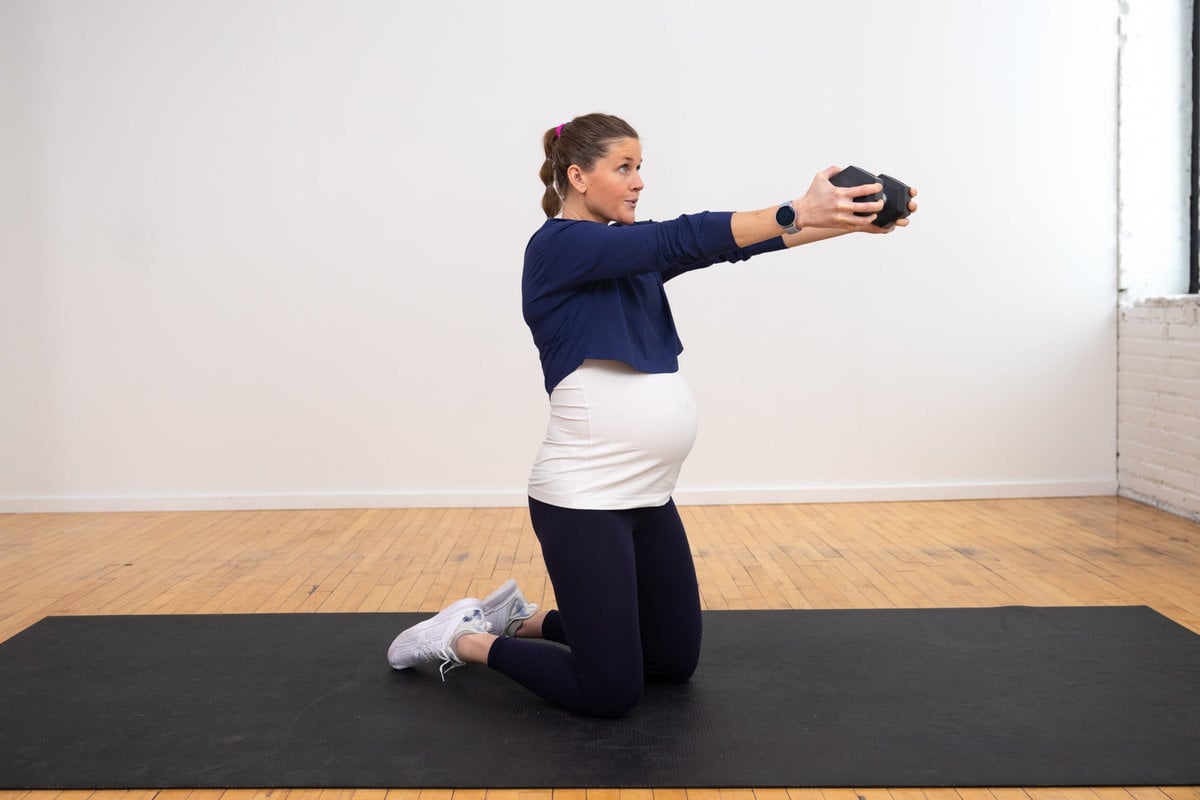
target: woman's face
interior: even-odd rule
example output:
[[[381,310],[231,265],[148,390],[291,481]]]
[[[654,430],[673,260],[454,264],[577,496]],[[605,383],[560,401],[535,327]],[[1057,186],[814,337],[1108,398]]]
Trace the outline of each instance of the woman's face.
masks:
[[[636,204],[644,185],[639,173],[642,161],[640,141],[634,138],[624,138],[615,142],[604,157],[600,159],[590,171],[581,173],[582,190],[577,186],[583,198],[585,219],[605,223],[614,221],[631,225],[635,219]]]

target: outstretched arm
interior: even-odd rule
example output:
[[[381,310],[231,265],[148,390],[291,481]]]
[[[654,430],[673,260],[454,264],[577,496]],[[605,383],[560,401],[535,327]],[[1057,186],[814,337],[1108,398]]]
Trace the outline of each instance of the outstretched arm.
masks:
[[[855,203],[855,197],[882,191],[882,185],[877,183],[854,187],[836,187],[829,180],[841,170],[835,165],[817,174],[805,195],[792,203],[797,213],[795,225],[803,229],[797,233],[784,236],[784,243],[791,247],[854,232],[886,233],[896,227],[880,228],[872,224],[876,214],[884,208],[883,200],[867,203]],[[776,206],[756,211],[734,213],[731,220],[731,231],[739,247],[745,247],[780,235],[780,228],[775,218]],[[907,225],[908,219],[897,220],[896,226]],[[910,211],[916,211],[916,203],[910,199]],[[870,216],[858,217],[855,212],[869,212]],[[917,190],[911,189],[909,194],[915,198]]]

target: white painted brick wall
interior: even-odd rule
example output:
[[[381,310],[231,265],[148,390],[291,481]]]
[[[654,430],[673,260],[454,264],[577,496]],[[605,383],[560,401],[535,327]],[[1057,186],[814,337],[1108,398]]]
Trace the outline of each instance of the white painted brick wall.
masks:
[[[1120,309],[1118,357],[1118,481],[1120,494],[1200,521],[1200,296],[1146,298]]]

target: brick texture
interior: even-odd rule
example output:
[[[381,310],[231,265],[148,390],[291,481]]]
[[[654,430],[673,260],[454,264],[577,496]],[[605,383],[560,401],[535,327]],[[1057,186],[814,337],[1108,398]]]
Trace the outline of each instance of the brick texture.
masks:
[[[1118,368],[1118,493],[1200,521],[1200,296],[1149,298],[1121,308],[1119,324]]]

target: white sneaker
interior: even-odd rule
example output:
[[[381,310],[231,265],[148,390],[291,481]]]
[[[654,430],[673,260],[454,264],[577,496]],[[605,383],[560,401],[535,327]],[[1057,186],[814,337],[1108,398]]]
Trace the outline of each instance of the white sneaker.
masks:
[[[457,654],[453,646],[462,635],[472,633],[487,633],[491,627],[484,617],[481,601],[474,598],[466,598],[450,605],[434,616],[405,630],[395,638],[388,650],[388,661],[395,670],[406,669],[425,662],[442,661],[439,672],[443,680],[447,671],[466,664]]]
[[[522,622],[532,616],[538,609],[538,605],[528,603],[518,588],[515,580],[510,579],[487,596],[482,603],[484,617],[491,626],[491,630],[499,635],[513,636]]]

